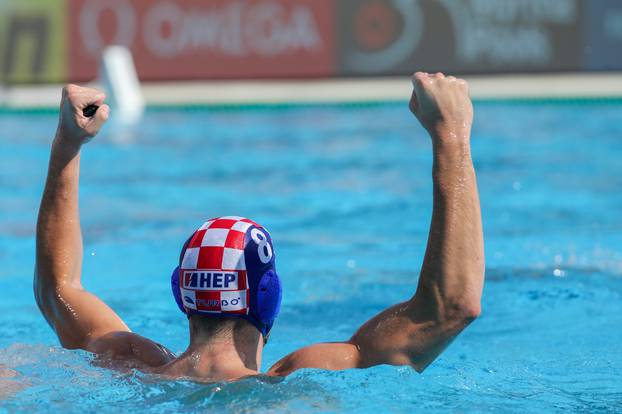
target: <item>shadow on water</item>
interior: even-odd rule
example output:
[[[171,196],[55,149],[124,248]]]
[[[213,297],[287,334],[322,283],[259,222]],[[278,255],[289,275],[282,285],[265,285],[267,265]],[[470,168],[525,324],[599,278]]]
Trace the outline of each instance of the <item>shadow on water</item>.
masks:
[[[185,380],[172,381],[135,371],[122,373],[93,366],[93,356],[83,351],[69,351],[56,347],[25,344],[14,344],[0,351],[0,403],[3,409],[39,412],[42,406],[53,412],[118,412],[111,407],[121,404],[128,409],[152,412],[194,412],[202,409],[219,412],[248,413],[278,411],[306,412],[308,408],[323,411],[339,410],[339,398],[314,378],[314,372],[303,372],[286,379],[263,376],[247,378],[231,383],[201,383]]]
[[[327,388],[312,378],[312,374],[304,373],[286,379],[276,379],[263,376],[243,379],[232,383],[200,384],[188,381],[160,381],[142,374],[135,374],[131,381],[138,387],[146,404],[153,407],[168,406],[173,402],[180,411],[202,409],[214,410],[220,412],[252,413],[276,410],[283,411],[293,410],[298,411],[305,411],[303,407],[313,407],[317,410],[337,410],[339,406],[339,398],[329,392]]]

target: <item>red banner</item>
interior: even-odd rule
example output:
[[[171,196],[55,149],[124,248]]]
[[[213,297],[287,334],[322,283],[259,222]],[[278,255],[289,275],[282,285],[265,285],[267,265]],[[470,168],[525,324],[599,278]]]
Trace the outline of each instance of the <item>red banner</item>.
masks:
[[[502,73],[622,69],[622,53],[616,53],[622,44],[622,6],[620,0],[515,0],[497,1],[463,0],[22,0],[5,0],[0,19],[0,81],[7,83],[89,81],[98,77],[99,58],[106,45],[119,44],[130,48],[141,80],[152,81],[258,78],[299,78],[406,75],[415,69],[459,73]]]
[[[330,76],[337,70],[334,60],[333,10],[331,1],[303,0],[292,1],[284,0],[209,0],[162,1],[138,0],[68,0],[69,22],[69,78],[75,81],[87,81],[96,77],[101,52],[105,46],[113,44],[125,45],[132,50],[140,80],[227,78],[304,77]]]

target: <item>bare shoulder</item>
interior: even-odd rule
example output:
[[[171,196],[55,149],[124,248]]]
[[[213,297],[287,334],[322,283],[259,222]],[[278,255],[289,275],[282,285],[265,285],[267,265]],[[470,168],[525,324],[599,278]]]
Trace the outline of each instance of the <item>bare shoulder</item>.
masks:
[[[132,332],[121,331],[107,333],[88,343],[87,350],[96,354],[101,361],[113,362],[118,361],[142,367],[159,367],[168,363],[175,359],[175,355],[165,347],[147,338]]]
[[[286,376],[300,369],[307,368],[313,368],[329,370],[343,370],[353,368],[359,368],[361,363],[360,352],[357,346],[349,342],[337,342],[333,343],[321,343],[307,346],[289,354],[274,364],[269,370],[267,374],[271,376]]]

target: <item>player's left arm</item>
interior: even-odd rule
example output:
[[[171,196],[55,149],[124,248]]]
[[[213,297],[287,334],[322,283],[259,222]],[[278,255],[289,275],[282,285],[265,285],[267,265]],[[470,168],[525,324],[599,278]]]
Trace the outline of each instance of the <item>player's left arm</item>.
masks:
[[[368,367],[381,364],[408,365],[422,372],[480,313],[482,291],[484,280],[484,254],[482,224],[475,172],[470,153],[470,136],[473,112],[467,84],[464,80],[437,74],[416,73],[413,78],[414,89],[410,106],[416,117],[429,132],[433,146],[433,211],[427,247],[416,293],[410,300],[389,307],[362,325],[347,342],[316,344],[296,351],[276,363],[268,373],[272,375],[286,375],[300,368],[320,368],[332,370]]]
[[[158,365],[167,361],[170,355],[165,349],[149,340],[133,333],[118,315],[97,296],[83,289],[81,281],[83,250],[78,203],[79,170],[82,145],[95,136],[109,115],[109,107],[104,104],[105,95],[100,91],[68,84],[63,90],[58,128],[52,146],[47,178],[38,216],[36,240],[36,261],[34,281],[35,299],[43,315],[58,337],[63,347],[70,349],[84,349],[100,355],[106,355],[117,358],[136,357],[137,349],[141,351],[140,360],[149,365]],[[84,116],[83,110],[92,104],[99,107],[92,117]]]

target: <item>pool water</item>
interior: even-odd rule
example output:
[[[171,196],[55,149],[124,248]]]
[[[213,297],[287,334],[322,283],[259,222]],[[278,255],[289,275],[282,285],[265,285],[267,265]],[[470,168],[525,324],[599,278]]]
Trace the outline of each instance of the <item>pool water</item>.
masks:
[[[385,366],[342,372],[303,370],[274,385],[258,379],[211,385],[160,380],[140,373],[124,374],[95,367],[89,353],[63,350],[37,310],[32,293],[35,221],[57,116],[52,113],[0,113],[0,378],[0,401],[1,412],[224,412],[231,413],[410,412],[621,412],[622,403],[622,102],[503,103],[477,102],[472,152],[479,180],[484,221],[487,267],[482,316],[422,375],[406,367]],[[185,350],[188,337],[186,320],[171,298],[169,278],[184,240],[206,218],[229,214],[251,217],[271,230],[284,287],[283,309],[264,354],[264,369],[289,352],[313,342],[346,340],[363,322],[387,306],[413,295],[425,248],[431,211],[431,143],[403,104],[227,109],[151,109],[139,127],[128,131],[112,124],[82,152],[81,212],[85,248],[84,285],[107,301],[134,330],[178,352]]]

